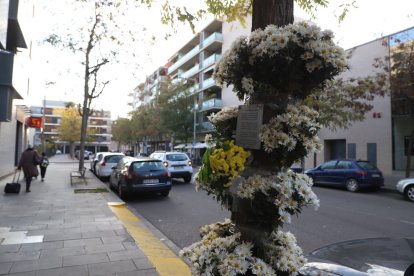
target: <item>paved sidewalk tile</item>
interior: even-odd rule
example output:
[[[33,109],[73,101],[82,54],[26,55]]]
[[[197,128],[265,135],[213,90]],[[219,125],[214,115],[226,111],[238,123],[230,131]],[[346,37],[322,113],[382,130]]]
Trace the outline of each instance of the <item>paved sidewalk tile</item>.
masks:
[[[14,262],[10,272],[12,273],[21,272],[26,272],[40,270],[45,269],[62,267],[62,257],[55,257],[46,259],[41,259],[30,261],[24,261]]]
[[[92,276],[107,275],[130,276],[159,275],[154,267],[126,230],[123,224],[107,205],[108,201],[119,201],[117,197],[110,193],[75,193],[74,189],[105,187],[96,177],[87,172],[87,187],[83,184],[71,186],[69,172],[77,169],[77,162],[64,162],[60,163],[53,161],[64,157],[50,158],[51,163],[46,174],[46,181],[33,180],[30,193],[21,193],[16,195],[0,194],[0,275],[27,276]],[[0,191],[10,179],[6,178],[0,181]]]
[[[135,250],[133,249],[122,251],[112,252],[108,252],[109,257],[110,261],[114,261],[127,260],[137,258],[146,258],[145,254],[139,249],[137,247]]]
[[[88,265],[89,275],[92,276],[103,276],[115,274],[113,275],[119,275],[119,273],[134,271],[136,271],[135,272],[137,276],[137,268],[133,262],[132,260],[125,260],[123,261],[119,261],[107,263],[95,264],[90,264]]]
[[[10,270],[12,266],[12,262],[9,262],[5,263],[0,263],[0,275],[5,274],[7,274]]]
[[[59,268],[50,269],[37,271],[36,276],[89,276],[88,269],[86,265],[82,265],[84,266],[75,266]]]
[[[63,266],[69,266],[80,265],[89,264],[102,263],[109,262],[108,254],[104,253],[99,253],[97,254],[89,254],[73,256],[64,256],[63,259]]]

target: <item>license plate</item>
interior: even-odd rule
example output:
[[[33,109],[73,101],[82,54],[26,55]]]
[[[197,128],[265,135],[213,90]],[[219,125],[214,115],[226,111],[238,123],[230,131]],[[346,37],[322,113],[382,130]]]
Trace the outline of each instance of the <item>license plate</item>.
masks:
[[[174,169],[183,169],[185,167],[183,166],[175,166]]]
[[[372,177],[380,177],[380,175],[378,174],[372,174]]]
[[[159,183],[159,180],[157,179],[144,179],[143,182],[143,184],[150,184]]]

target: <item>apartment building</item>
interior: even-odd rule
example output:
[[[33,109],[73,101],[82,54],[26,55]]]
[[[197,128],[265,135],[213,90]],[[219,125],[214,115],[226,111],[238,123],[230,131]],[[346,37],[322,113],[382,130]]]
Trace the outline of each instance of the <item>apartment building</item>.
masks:
[[[42,118],[43,122],[43,129],[37,127],[32,135],[33,144],[38,146],[42,144],[42,133],[44,134],[44,143],[54,144],[51,151],[59,149],[64,153],[69,153],[69,143],[61,140],[59,136],[58,129],[62,119],[62,114],[65,109],[65,102],[61,101],[57,101],[45,100],[43,106],[31,106],[31,117]],[[93,133],[91,141],[87,141],[85,145],[85,149],[93,152],[108,151],[111,143],[111,127],[112,123],[110,111],[94,110],[92,114],[89,116],[88,127],[91,131]],[[77,145],[79,148],[79,141]]]
[[[153,95],[157,89],[157,85],[167,77],[174,83],[186,80],[190,81],[193,85],[190,89],[192,98],[194,96],[194,108],[195,114],[194,119],[194,132],[193,145],[204,140],[205,134],[213,131],[213,127],[207,118],[211,113],[220,111],[223,106],[231,106],[241,104],[234,93],[228,93],[224,94],[228,89],[222,89],[218,87],[212,77],[215,64],[220,60],[225,42],[223,32],[223,30],[227,30],[231,39],[231,33],[234,33],[234,29],[231,30],[230,25],[219,20],[213,20],[199,32],[195,35],[174,53],[163,68],[167,69],[165,77],[160,78],[159,69],[148,78],[146,83],[138,85],[134,91],[133,102],[134,108],[138,107],[138,103],[144,104],[152,101],[149,95]],[[242,32],[246,32],[245,28]]]
[[[26,148],[28,141],[27,135],[29,126],[26,123],[26,119],[30,114],[24,99],[28,97],[30,93],[30,81],[29,77],[31,45],[31,41],[29,36],[34,7],[30,0],[23,2],[19,7],[19,1],[9,0],[0,0],[0,178],[13,172],[19,160],[22,151]]]

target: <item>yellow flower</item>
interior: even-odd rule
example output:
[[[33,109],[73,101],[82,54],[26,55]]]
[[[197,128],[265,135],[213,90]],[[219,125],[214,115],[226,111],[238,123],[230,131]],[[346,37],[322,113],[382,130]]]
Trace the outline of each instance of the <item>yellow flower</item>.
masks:
[[[219,176],[225,177],[230,180],[228,183],[223,184],[224,187],[230,187],[232,183],[231,183],[231,179],[238,176],[240,172],[244,170],[245,166],[244,165],[249,155],[249,153],[242,148],[234,144],[234,141],[225,141],[224,144],[224,148],[216,148],[210,156],[210,167],[213,172]],[[223,149],[226,148],[227,150]]]

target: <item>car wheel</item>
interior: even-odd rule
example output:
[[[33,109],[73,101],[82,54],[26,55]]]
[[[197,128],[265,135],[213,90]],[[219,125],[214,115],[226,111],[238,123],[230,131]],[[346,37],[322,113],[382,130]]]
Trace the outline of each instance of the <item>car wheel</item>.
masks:
[[[169,195],[169,191],[164,191],[160,193],[162,195],[160,196],[167,197]]]
[[[191,176],[188,176],[183,178],[185,183],[187,183],[191,182]]]
[[[356,179],[350,178],[352,179],[348,179],[346,183],[346,187],[348,191],[353,192],[357,192],[359,189],[359,185]]]
[[[414,202],[414,185],[410,185],[406,187],[404,191],[404,194],[406,198],[407,199],[413,202]]]
[[[126,196],[125,192],[124,191],[121,186],[121,183],[118,183],[118,187],[117,188],[118,194],[121,199],[125,200]]]

